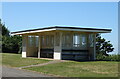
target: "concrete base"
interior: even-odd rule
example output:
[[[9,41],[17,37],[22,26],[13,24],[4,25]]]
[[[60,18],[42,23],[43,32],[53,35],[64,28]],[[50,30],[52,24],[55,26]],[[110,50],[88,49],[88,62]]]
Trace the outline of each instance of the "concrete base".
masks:
[[[54,52],[54,59],[61,60],[61,53],[57,52]]]

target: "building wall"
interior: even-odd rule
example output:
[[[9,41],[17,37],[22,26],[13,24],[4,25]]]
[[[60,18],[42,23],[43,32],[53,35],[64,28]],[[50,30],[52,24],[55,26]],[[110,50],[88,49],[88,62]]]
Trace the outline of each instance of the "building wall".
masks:
[[[63,32],[62,39],[62,59],[75,60],[88,60],[88,51],[89,53],[88,48],[88,42],[87,37],[88,39],[88,34],[87,33],[73,32]]]
[[[31,57],[36,56],[38,55],[38,46],[36,42],[37,42],[36,38],[37,40],[36,36],[26,35],[24,35],[23,38],[23,44],[22,48],[23,46],[22,51],[22,57],[28,57],[33,56]]]
[[[40,36],[40,39],[38,40],[33,36],[32,38],[31,36],[32,42],[31,44],[30,40],[31,41],[29,36],[25,36],[24,34],[23,38],[23,43],[26,43],[24,44],[23,44],[23,48],[22,57],[33,56],[45,57],[49,58],[60,59],[58,60],[64,59],[81,60],[94,60],[95,58],[95,34],[93,33],[76,32],[61,31],[53,31],[55,32],[47,33],[48,32],[39,34],[37,35]],[[39,42],[37,44],[36,41],[37,41]],[[36,45],[39,44],[41,45]]]

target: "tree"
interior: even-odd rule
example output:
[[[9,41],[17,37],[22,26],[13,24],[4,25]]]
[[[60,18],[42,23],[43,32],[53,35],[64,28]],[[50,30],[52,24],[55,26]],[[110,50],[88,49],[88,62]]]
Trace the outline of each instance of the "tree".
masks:
[[[2,52],[9,53],[19,53],[17,52],[21,53],[18,51],[21,51],[22,41],[21,43],[22,39],[21,36],[15,35],[17,36],[11,36],[9,33],[11,32],[8,30],[9,29],[5,27],[5,24],[2,24],[0,19],[0,28],[2,28],[2,36],[1,34],[2,42]],[[1,43],[1,42],[0,41],[0,43]]]
[[[113,45],[109,42],[111,41],[106,41],[106,39],[102,38],[101,38],[100,34],[97,34],[96,37],[96,52],[97,54],[101,54],[107,56],[108,56],[108,53],[113,51],[114,50]]]
[[[2,27],[1,18],[0,21],[0,54],[2,51]]]
[[[5,27],[5,24],[2,24],[1,19],[0,20],[0,29],[3,29],[1,30],[2,32],[2,36],[11,36],[9,35],[10,31]]]
[[[9,37],[3,36],[2,47],[2,52],[11,53],[18,53],[22,44],[21,41],[21,39],[22,41],[21,36],[11,36]]]

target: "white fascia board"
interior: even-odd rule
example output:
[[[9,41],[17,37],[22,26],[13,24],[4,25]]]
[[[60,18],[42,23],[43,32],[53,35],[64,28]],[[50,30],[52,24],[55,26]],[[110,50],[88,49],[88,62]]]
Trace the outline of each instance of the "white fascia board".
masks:
[[[77,29],[66,29],[58,28],[55,30],[67,31],[73,31],[86,32],[91,32],[104,33],[111,33],[111,31],[99,30],[95,29],[97,30],[89,30]]]
[[[20,35],[25,34],[34,33],[43,32],[56,30],[55,27],[54,29],[50,29],[38,30],[31,31],[21,32],[10,34],[13,35]]]

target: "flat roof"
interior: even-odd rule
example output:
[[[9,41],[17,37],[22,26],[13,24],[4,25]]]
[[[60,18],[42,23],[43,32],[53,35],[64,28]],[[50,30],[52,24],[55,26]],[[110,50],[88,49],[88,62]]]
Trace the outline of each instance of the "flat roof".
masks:
[[[12,32],[10,33],[14,35],[19,35],[29,33],[35,33],[49,31],[57,30],[62,31],[75,31],[86,32],[90,32],[103,33],[109,33],[113,30],[109,29],[105,29],[95,28],[89,28],[75,27],[66,27],[58,26],[54,26],[52,27],[48,27],[35,29],[24,30],[20,31]]]

